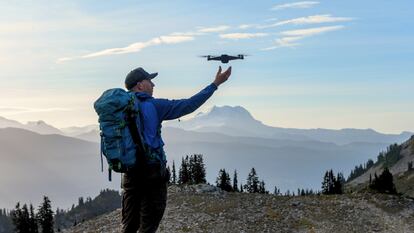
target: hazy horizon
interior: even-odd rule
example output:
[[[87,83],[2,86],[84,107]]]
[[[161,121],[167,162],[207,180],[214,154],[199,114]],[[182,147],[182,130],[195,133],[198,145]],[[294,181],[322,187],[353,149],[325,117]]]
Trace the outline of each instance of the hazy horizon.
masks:
[[[66,125],[60,126],[58,125],[54,125],[42,119],[37,119],[26,121],[20,121],[17,119],[10,118],[6,117],[0,115],[0,117],[2,117],[8,120],[13,120],[25,125],[29,123],[37,122],[41,121],[44,122],[49,125],[58,129],[63,129],[73,127],[80,127],[78,128],[94,125],[99,126],[99,123],[96,119],[96,122],[93,122],[89,124],[77,125]],[[356,129],[363,130],[370,129],[382,134],[400,134],[404,132],[411,132],[413,131],[405,130],[397,132],[383,132],[376,129],[370,128],[301,128],[289,127],[285,127],[278,125],[271,125],[267,124],[264,122],[257,119],[253,116],[254,119],[259,121],[263,123],[264,125],[274,127],[286,128],[303,129],[320,129],[335,130],[352,129]],[[181,121],[185,121],[193,119],[198,114],[203,113],[207,113],[212,108],[208,109],[207,109],[203,108],[206,110],[202,111],[197,110],[193,113],[180,119]],[[227,106],[229,105],[218,106],[214,105],[213,107],[222,107]],[[164,124],[168,122],[170,121],[165,121]],[[248,113],[252,114],[250,111]],[[232,107],[236,107],[234,106],[229,106]]]
[[[57,127],[80,126],[98,123],[92,104],[104,90],[115,87],[122,87],[125,75],[140,65],[150,72],[160,72],[155,81],[154,97],[167,98],[186,98],[196,93],[212,81],[219,65],[233,67],[233,75],[199,111],[204,111],[214,105],[241,105],[250,111],[255,118],[270,126],[307,129],[312,128],[340,129],[344,128],[371,129],[385,133],[399,133],[403,131],[414,131],[414,111],[413,104],[414,68],[411,64],[414,59],[413,31],[407,29],[412,28],[414,21],[411,10],[414,6],[413,2],[366,1],[362,2],[354,0],[343,2],[321,1],[224,1],[195,2],[188,0],[180,0],[175,2],[119,1],[113,2],[87,1],[24,1],[0,2],[0,69],[0,116],[24,122],[42,120]],[[245,60],[231,62],[227,65],[207,61],[197,56],[210,54],[215,55],[224,54],[250,54]]]

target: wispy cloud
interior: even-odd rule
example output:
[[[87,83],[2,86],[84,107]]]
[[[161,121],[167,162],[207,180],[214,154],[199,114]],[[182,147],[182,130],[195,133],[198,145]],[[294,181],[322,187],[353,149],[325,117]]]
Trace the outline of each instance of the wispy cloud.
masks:
[[[57,59],[57,63],[60,63],[72,60],[90,58],[109,55],[122,54],[138,52],[145,48],[152,46],[163,44],[173,44],[185,42],[189,41],[194,40],[194,36],[176,35],[169,35],[157,37],[145,42],[137,42],[129,45],[125,47],[105,49],[97,52],[86,54],[81,56],[73,57],[65,57]]]
[[[174,44],[186,42],[194,40],[196,36],[200,36],[205,35],[209,33],[220,32],[227,30],[231,27],[230,26],[224,25],[219,25],[221,26],[200,28],[195,32],[175,32],[168,35],[161,36],[153,38],[147,41],[133,43],[125,47],[113,48],[106,49],[99,51],[79,56],[66,57],[62,57],[56,60],[57,63],[62,63],[73,60],[83,59],[104,56],[122,54],[133,53],[138,52],[145,48],[158,45],[165,44]]]
[[[339,30],[345,27],[341,25],[337,25],[335,26],[330,26],[313,28],[294,30],[284,31],[280,33],[281,35],[288,36],[298,36],[300,37],[311,36],[327,32]]]
[[[276,21],[279,19],[277,18],[270,18],[263,21],[268,22]]]
[[[263,51],[272,50],[283,47],[296,47],[300,45],[300,44],[296,42],[298,41],[304,38],[305,37],[296,36],[298,37],[285,37],[276,39],[274,42],[275,45],[273,46],[262,49]]]
[[[239,25],[238,28],[241,29],[248,29],[253,27],[257,27],[256,26],[255,24],[241,24],[243,25]]]
[[[173,32],[175,33],[171,33],[170,36],[201,36],[206,34],[207,33],[199,32]]]
[[[315,28],[310,28],[306,29],[294,30],[284,31],[280,33],[283,37],[275,40],[274,42],[274,46],[268,47],[260,50],[266,51],[284,47],[296,47],[300,45],[297,41],[301,40],[306,37],[320,34],[331,31],[339,30],[345,27],[341,25],[336,26],[321,27]]]
[[[202,28],[199,29],[198,32],[209,33],[216,32],[220,32],[225,31],[231,28],[230,27],[230,26],[225,25],[221,25],[221,26],[212,27]]]
[[[351,21],[355,19],[348,17],[334,17],[329,14],[325,14],[323,15],[316,15],[310,16],[291,19],[277,22],[272,24],[260,26],[258,26],[259,29],[270,28],[289,24],[298,25],[312,24],[327,23],[333,23],[338,22]]]
[[[236,40],[243,39],[249,39],[254,38],[267,36],[269,34],[265,33],[230,33],[228,34],[220,34],[219,36],[220,38]]]
[[[271,8],[271,10],[279,10],[293,8],[309,8],[315,5],[319,4],[319,2],[315,1],[303,1],[299,2],[289,3],[276,5]]]

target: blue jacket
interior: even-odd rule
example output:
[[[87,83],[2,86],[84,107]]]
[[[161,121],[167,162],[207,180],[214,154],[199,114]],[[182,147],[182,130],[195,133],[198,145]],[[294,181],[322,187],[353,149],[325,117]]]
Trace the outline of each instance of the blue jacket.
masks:
[[[143,129],[143,135],[145,143],[152,149],[157,150],[162,149],[164,145],[160,131],[161,127],[162,121],[176,119],[193,112],[208,100],[217,88],[216,85],[212,83],[195,95],[187,99],[171,100],[159,98],[154,98],[146,93],[140,92],[136,92],[135,94],[141,102],[140,108],[141,106]]]

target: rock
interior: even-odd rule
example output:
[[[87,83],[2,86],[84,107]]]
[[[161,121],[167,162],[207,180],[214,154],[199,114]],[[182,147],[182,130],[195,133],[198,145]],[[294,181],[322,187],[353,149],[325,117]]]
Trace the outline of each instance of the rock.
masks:
[[[341,232],[383,232],[389,233],[414,232],[414,200],[398,196],[361,194],[341,195],[327,197],[322,195],[293,197],[277,196],[266,194],[227,193],[213,186],[212,185],[172,186],[169,189],[167,208],[158,232],[162,233],[205,232],[243,232],[247,233],[254,232],[319,232],[324,233]],[[68,233],[107,232],[120,232],[120,222],[121,212],[119,208],[118,210],[62,231]]]

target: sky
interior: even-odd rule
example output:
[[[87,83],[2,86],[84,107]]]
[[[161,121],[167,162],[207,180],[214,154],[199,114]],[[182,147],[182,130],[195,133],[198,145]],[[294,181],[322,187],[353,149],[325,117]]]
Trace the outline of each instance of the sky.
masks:
[[[126,74],[135,67],[143,67],[149,72],[159,72],[155,82],[154,96],[173,99],[189,97],[211,83],[220,64],[202,59],[199,55],[248,54],[245,60],[238,60],[230,63],[233,69],[231,78],[222,85],[212,98],[196,112],[205,111],[215,105],[243,106],[257,119],[268,125],[292,128],[327,128],[331,129],[352,128],[371,128],[383,133],[414,132],[414,65],[414,17],[412,13],[414,2],[377,0],[357,1],[253,1],[249,0],[209,1],[195,1],[189,0],[167,1],[10,1],[0,0],[0,116],[24,122],[42,120],[57,127],[80,126],[97,123],[97,117],[92,104],[105,89],[122,87]],[[221,64],[224,69],[229,65]]]

